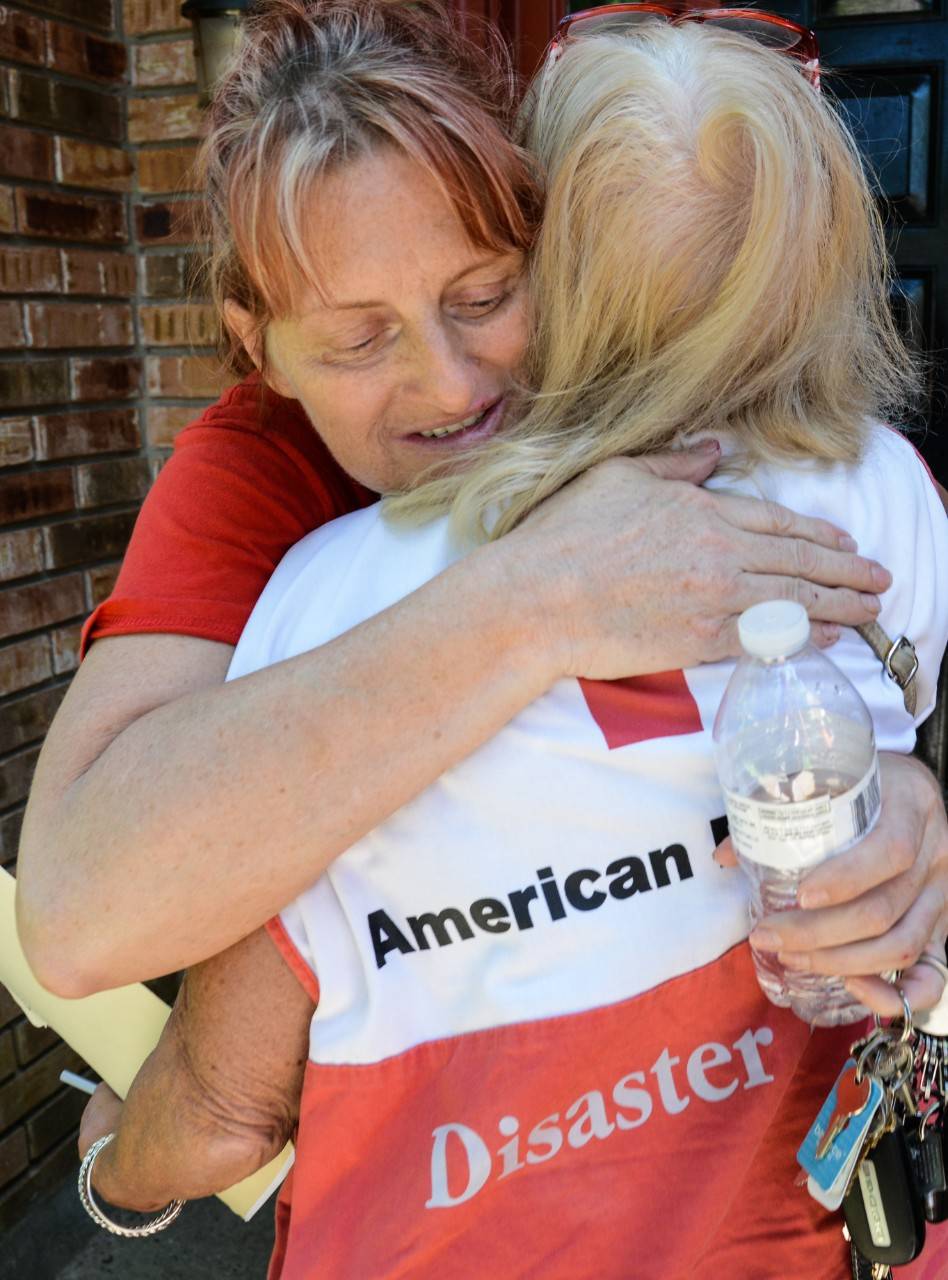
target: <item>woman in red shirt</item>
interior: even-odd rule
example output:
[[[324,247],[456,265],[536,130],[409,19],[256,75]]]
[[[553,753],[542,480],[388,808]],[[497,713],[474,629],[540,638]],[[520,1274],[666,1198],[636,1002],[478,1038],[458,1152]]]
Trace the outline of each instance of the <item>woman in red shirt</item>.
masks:
[[[19,917],[23,942],[39,977],[53,990],[72,996],[170,971],[222,950],[260,925],[317,877],[333,858],[477,746],[562,675],[615,679],[716,659],[736,651],[735,616],[753,602],[778,595],[803,598],[822,642],[874,616],[890,578],[881,566],[858,557],[844,532],[772,506],[700,490],[717,459],[714,449],[639,462],[615,460],[567,487],[518,528],[330,645],[224,687],[231,651],[256,596],[285,549],[307,531],[397,483],[409,466],[500,428],[527,336],[523,267],[540,202],[527,160],[508,139],[515,96],[506,63],[467,44],[434,2],[403,6],[356,0],[324,5],[272,0],[250,28],[243,58],[217,96],[206,160],[215,249],[214,287],[235,351],[249,350],[264,379],[248,378],[184,434],[144,507],[114,596],[90,622],[92,646],[46,741],[24,827],[19,866]],[[772,922],[777,944],[829,972],[863,974],[907,965],[944,926],[948,847],[938,786],[920,764],[886,760],[884,821],[857,854],[812,877],[804,911]],[[392,167],[378,171],[358,227],[335,221],[348,174],[338,157],[381,153],[423,166],[451,197],[452,223],[423,203],[401,212],[415,233],[409,248],[373,207],[412,198],[391,188]],[[345,268],[345,294],[325,297],[299,327],[290,316],[302,285],[320,291],[321,254]],[[266,339],[283,325],[318,391],[311,395],[273,356]],[[934,999],[930,968],[906,980],[910,999]],[[336,234],[311,237],[320,210]],[[873,999],[891,1012],[894,997],[880,985]]]

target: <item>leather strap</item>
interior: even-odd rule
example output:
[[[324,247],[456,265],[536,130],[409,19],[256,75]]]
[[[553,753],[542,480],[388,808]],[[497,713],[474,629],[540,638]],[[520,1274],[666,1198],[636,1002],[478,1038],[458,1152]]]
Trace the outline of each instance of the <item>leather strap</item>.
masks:
[[[892,641],[882,627],[876,622],[871,622],[855,628],[883,665],[887,674],[902,690],[905,707],[908,713],[914,717],[917,703],[917,680],[918,662],[914,645],[903,635]]]

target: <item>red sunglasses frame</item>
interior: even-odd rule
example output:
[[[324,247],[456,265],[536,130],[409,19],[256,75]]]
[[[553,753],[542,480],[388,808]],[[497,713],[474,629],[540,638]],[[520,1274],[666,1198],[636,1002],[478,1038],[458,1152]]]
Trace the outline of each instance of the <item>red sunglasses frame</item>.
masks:
[[[795,36],[796,44],[778,51],[800,62],[805,75],[815,87],[819,87],[820,72],[818,40],[813,31],[779,15],[748,8],[702,8],[687,0],[662,4],[642,0],[638,3],[625,3],[604,5],[570,14],[561,19],[548,49],[548,66],[556,61],[570,34],[570,28],[592,17],[612,17],[625,13],[648,13],[674,24],[690,21],[704,23],[727,19],[743,19],[778,28]]]

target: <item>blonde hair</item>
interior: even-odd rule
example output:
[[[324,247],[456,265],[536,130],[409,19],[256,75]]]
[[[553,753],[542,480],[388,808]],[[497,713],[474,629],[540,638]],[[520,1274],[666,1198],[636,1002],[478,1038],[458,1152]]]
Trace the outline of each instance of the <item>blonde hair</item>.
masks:
[[[456,520],[468,530],[489,520],[494,537],[514,526],[545,497],[600,460],[622,454],[647,454],[699,433],[726,431],[734,435],[747,462],[770,457],[854,460],[860,451],[866,417],[898,404],[914,384],[914,369],[889,312],[887,261],[880,220],[852,138],[828,102],[816,93],[794,62],[739,35],[696,24],[655,23],[630,36],[589,36],[566,46],[562,58],[539,77],[526,110],[523,136],[547,176],[546,212],[532,261],[534,330],[523,415],[480,450],[470,452],[453,475],[434,478],[393,503],[393,514],[415,518],[453,507]]]
[[[322,176],[378,147],[391,145],[420,163],[439,180],[474,245],[503,252],[530,249],[539,217],[540,195],[529,160],[511,139],[519,96],[508,53],[497,32],[483,25],[480,45],[472,42],[438,0],[266,0],[248,18],[235,64],[215,94],[198,163],[207,193],[205,238],[212,244],[205,279],[220,316],[228,299],[248,310],[260,335],[271,318],[291,314],[307,286],[322,291],[312,250],[312,202]],[[225,332],[221,354],[231,370],[241,375],[253,368],[240,340]]]

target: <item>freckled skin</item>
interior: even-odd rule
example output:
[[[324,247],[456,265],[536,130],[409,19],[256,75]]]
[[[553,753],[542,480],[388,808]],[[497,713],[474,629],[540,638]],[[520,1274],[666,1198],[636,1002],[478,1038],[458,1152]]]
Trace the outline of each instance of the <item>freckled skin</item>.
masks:
[[[279,393],[300,401],[333,455],[349,473],[376,492],[405,488],[452,445],[446,441],[418,441],[417,432],[463,420],[502,397],[523,355],[527,336],[526,293],[520,253],[501,255],[474,247],[437,183],[411,160],[389,149],[363,158],[327,180],[313,209],[314,259],[324,291],[309,290],[294,316],[272,320],[266,335],[268,380]]]

